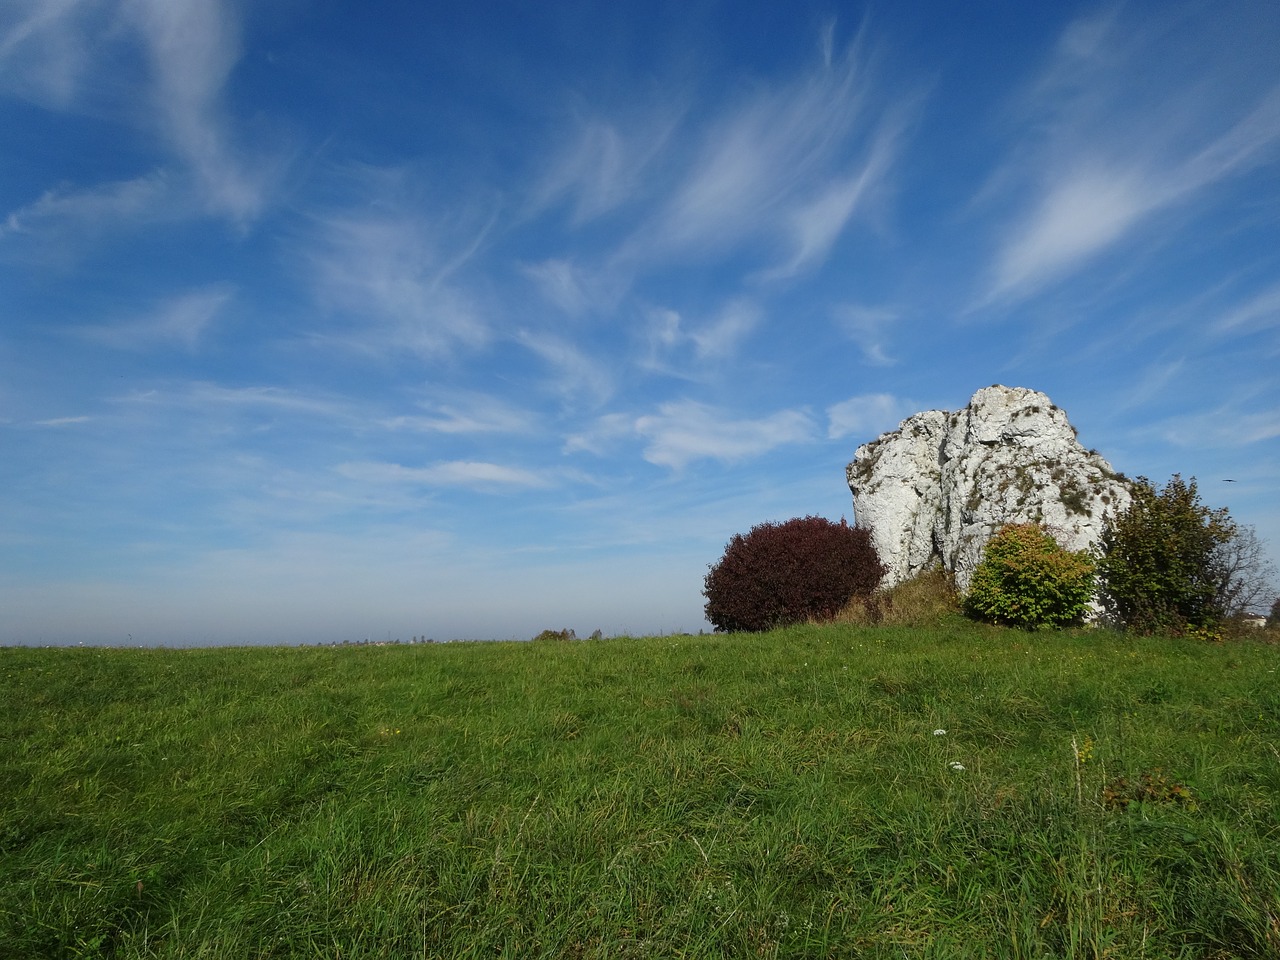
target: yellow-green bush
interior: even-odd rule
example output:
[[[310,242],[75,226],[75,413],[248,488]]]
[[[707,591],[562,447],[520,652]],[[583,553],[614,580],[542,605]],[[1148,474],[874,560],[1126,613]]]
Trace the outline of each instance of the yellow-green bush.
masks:
[[[1062,626],[1081,621],[1087,613],[1094,586],[1094,562],[1086,551],[1073,552],[1065,549],[1047,532],[1037,524],[1011,524],[1004,527],[988,542],[965,599],[965,611],[975,618],[1031,629]]]

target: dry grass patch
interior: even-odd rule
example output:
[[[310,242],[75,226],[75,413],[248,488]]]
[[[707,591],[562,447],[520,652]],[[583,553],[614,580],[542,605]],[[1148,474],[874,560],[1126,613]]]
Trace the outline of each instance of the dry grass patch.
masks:
[[[852,599],[834,618],[834,622],[860,626],[882,625],[912,627],[934,626],[947,617],[961,614],[961,604],[953,576],[942,568],[934,568],[890,588],[878,590],[869,597]]]

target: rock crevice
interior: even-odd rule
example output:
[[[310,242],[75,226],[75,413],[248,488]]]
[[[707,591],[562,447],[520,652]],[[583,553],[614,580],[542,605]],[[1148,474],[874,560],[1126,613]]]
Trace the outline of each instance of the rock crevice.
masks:
[[[1083,449],[1065,413],[1042,393],[1025,388],[995,385],[978,391],[962,411],[923,411],[903,421],[899,428],[857,448],[846,470],[857,524],[869,529],[886,570],[884,585],[894,585],[938,564],[954,573],[959,589],[966,592],[987,540],[1005,523],[1038,522],[1065,547],[1074,551],[1092,546],[1100,537],[1106,518],[1127,508],[1130,498],[1128,481],[1097,453]]]

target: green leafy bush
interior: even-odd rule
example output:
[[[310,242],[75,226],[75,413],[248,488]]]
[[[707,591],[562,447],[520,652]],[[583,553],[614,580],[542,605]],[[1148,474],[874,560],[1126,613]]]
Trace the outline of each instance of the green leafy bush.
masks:
[[[711,566],[704,583],[705,615],[718,631],[760,631],[787,624],[831,618],[855,596],[870,595],[885,572],[867,530],[813,516],[780,522],[755,525],[746,535],[737,534],[730,540],[720,561]]]
[[[575,631],[567,628],[559,631],[551,629],[544,629],[539,634],[532,638],[533,642],[549,642],[554,641],[563,642],[577,639]]]
[[[1223,565],[1224,552],[1238,538],[1238,530],[1225,508],[1213,510],[1201,504],[1194,478],[1187,483],[1175,474],[1161,491],[1143,477],[1134,483],[1130,507],[1107,525],[1100,540],[1098,570],[1101,601],[1109,616],[1125,627],[1143,633],[1168,631],[1177,633],[1216,626],[1228,612],[1227,605],[1233,592],[1232,575]]]
[[[965,611],[975,618],[1031,629],[1062,626],[1084,619],[1093,591],[1094,561],[1086,551],[1073,552],[1065,549],[1045,530],[1034,524],[1011,524],[1002,528],[987,544],[965,600]]]

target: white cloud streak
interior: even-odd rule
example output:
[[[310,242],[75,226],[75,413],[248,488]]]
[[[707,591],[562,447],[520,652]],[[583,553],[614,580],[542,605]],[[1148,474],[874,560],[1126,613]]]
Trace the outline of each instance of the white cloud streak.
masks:
[[[1185,375],[1187,365],[1184,357],[1179,359],[1153,363],[1136,375],[1131,385],[1125,392],[1120,405],[1127,408],[1144,406],[1164,396],[1172,384],[1178,383]]]
[[[195,382],[170,390],[149,390],[131,393],[117,399],[117,403],[161,410],[176,409],[214,416],[227,412],[286,413],[319,418],[328,423],[347,422],[364,422],[365,416],[350,403],[342,399],[319,396],[277,387],[226,387],[210,382]]]
[[[733,355],[742,341],[762,323],[763,311],[756,303],[740,299],[729,302],[714,320],[690,332],[688,336],[694,344],[696,357],[700,360],[719,360]]]
[[[83,335],[95,341],[118,349],[139,351],[159,346],[176,346],[193,353],[206,331],[235,294],[233,288],[224,284],[193,291],[167,301],[150,315],[115,324],[82,328]]]
[[[524,266],[521,271],[533,282],[545,299],[567,316],[577,318],[587,314],[604,312],[612,309],[624,293],[629,281],[621,272],[599,271],[582,266],[571,258],[548,260]]]
[[[839,439],[853,434],[870,440],[895,427],[914,411],[915,405],[911,402],[886,393],[876,393],[856,396],[827,408],[828,424],[828,439]]]
[[[763,311],[756,302],[745,299],[736,299],[727,303],[713,319],[686,327],[684,318],[674,310],[662,309],[650,311],[645,328],[646,354],[639,364],[646,370],[694,380],[705,377],[708,366],[731,359],[737,352],[741,344],[763,321]]]
[[[789,276],[823,260],[853,214],[862,195],[882,180],[896,151],[896,130],[882,121],[867,120],[872,90],[860,48],[855,42],[843,56],[791,84],[762,89],[709,123],[691,162],[658,215],[632,241],[627,253],[643,260],[684,255],[715,254],[762,236],[790,250],[784,263],[765,276]]]
[[[1139,219],[1158,205],[1157,198],[1151,194],[1148,180],[1140,175],[1111,170],[1079,170],[1048,186],[1035,211],[1004,245],[997,262],[992,296],[1033,289],[1113,243],[1127,232]]]
[[[670,96],[662,96],[661,107],[651,113],[632,116],[626,124],[597,119],[578,123],[577,129],[565,138],[567,146],[552,159],[533,191],[530,209],[534,214],[565,200],[572,205],[571,222],[578,227],[633,202],[645,194],[652,169],[672,140],[684,111],[679,107],[672,107]]]
[[[441,356],[459,347],[479,347],[489,340],[488,325],[467,293],[450,277],[466,258],[467,252],[451,255],[427,229],[423,218],[377,214],[369,215],[347,214],[322,218],[309,260],[315,294],[322,308],[356,322],[355,328],[325,338],[348,350],[373,353],[407,350],[426,356]]]
[[[597,405],[606,401],[614,393],[616,376],[610,373],[605,364],[591,356],[569,340],[548,332],[521,330],[516,333],[515,340],[544,361],[555,373],[548,387],[567,400],[582,397]]]
[[[823,33],[820,62],[798,76],[761,82],[728,104],[701,110],[692,91],[663,98],[679,106],[617,121],[597,120],[581,125],[535,189],[532,209],[536,214],[566,200],[572,204],[571,227],[580,227],[611,214],[623,239],[606,247],[599,273],[611,292],[626,286],[635,272],[693,258],[710,260],[753,245],[773,261],[755,279],[776,282],[821,265],[857,213],[887,181],[900,148],[905,109],[884,106],[872,80],[871,60],[858,37],[842,52],[835,52],[830,28]],[[582,310],[583,287],[564,271],[564,261],[549,261],[539,278],[547,295],[572,312]]]
[[[570,435],[565,439],[562,450],[566,454],[585,452],[602,457],[607,455],[612,447],[620,440],[635,436],[635,417],[621,413],[612,413],[600,416],[586,429]]]
[[[114,403],[141,411],[174,412],[220,421],[242,415],[259,426],[264,418],[293,417],[316,421],[315,428],[332,427],[349,434],[368,434],[372,429],[396,433],[415,433],[463,436],[490,434],[532,434],[538,426],[530,413],[483,394],[460,391],[446,402],[424,402],[415,406],[426,412],[389,416],[374,403],[338,395],[307,392],[271,386],[228,387],[210,382],[196,382],[168,388],[135,392],[116,399]],[[302,423],[294,423],[294,429],[301,429]]]
[[[488,433],[517,433],[530,432],[534,427],[533,419],[528,412],[512,408],[499,400],[479,394],[456,396],[449,403],[423,403],[427,413],[417,415],[403,415],[379,421],[387,429],[453,435],[462,435]]]
[[[463,487],[479,491],[485,491],[501,488],[546,488],[554,485],[554,480],[545,474],[501,464],[475,461],[450,461],[423,467],[407,467],[397,463],[379,462],[355,462],[342,464],[335,468],[336,472],[345,478],[363,483],[433,487]]]
[[[94,0],[10,0],[0,14],[0,75],[0,87],[52,107],[64,108],[71,105],[91,60],[92,37],[97,4]]]
[[[224,116],[223,91],[230,72],[240,55],[239,26],[231,5],[218,0],[127,0],[124,10],[145,39],[155,78],[151,93],[160,126],[183,161],[196,177],[211,211],[243,222],[252,219],[260,211],[264,190],[261,174],[252,174],[232,149],[228,124]]]
[[[1266,288],[1217,319],[1211,328],[1216,334],[1242,334],[1280,326],[1280,282]]]
[[[1157,430],[1167,441],[1181,447],[1197,449],[1205,447],[1243,447],[1280,438],[1280,409],[1243,411],[1237,407],[1222,407],[1213,411],[1184,417],[1171,418],[1158,425]]]
[[[705,459],[736,463],[762,455],[780,446],[810,442],[814,435],[814,423],[809,413],[801,409],[784,410],[762,418],[735,418],[721,410],[700,402],[685,400],[660,404],[656,413],[640,415],[613,413],[600,417],[587,429],[566,437],[564,453],[586,452],[599,456],[609,455],[618,444],[638,437],[645,442],[641,455],[647,462],[679,471],[694,461]]]
[[[764,274],[769,279],[795,276],[810,267],[823,262],[868,193],[882,185],[899,150],[900,127],[886,124],[877,131],[866,158],[857,172],[846,178],[833,182],[822,193],[789,214],[788,221],[793,252],[787,263]]]
[[[35,421],[36,426],[57,428],[90,422],[93,418],[86,415],[80,415],[47,419]]]
[[[130,180],[107,183],[81,190],[60,188],[47,191],[37,200],[7,215],[0,227],[0,240],[17,235],[53,232],[68,242],[122,224],[157,222],[180,218],[191,211],[177,192],[171,178],[161,170]]]
[[[1178,29],[1196,29],[1195,25],[1138,31],[1113,14],[1072,23],[1065,31],[1052,60],[1025,98],[1026,124],[1040,140],[1018,146],[995,182],[1027,185],[1020,209],[998,242],[983,303],[1021,299],[1076,270],[1124,240],[1159,213],[1186,206],[1212,186],[1275,161],[1280,143],[1280,87],[1216,89],[1212,73],[1185,78],[1182,85],[1149,88],[1142,81],[1150,61],[1178,60]]]
[[[648,462],[678,470],[699,459],[711,459],[732,463],[759,456],[780,446],[809,441],[813,434],[813,423],[809,414],[802,410],[785,410],[760,419],[735,419],[710,406],[692,401],[675,401],[660,405],[656,414],[641,416],[634,421],[634,431],[648,442],[642,455]]]
[[[173,218],[174,212],[160,213],[156,176],[165,176],[170,187],[180,186],[192,199],[176,204],[245,224],[259,216],[279,164],[262,156],[250,159],[234,144],[233,125],[225,100],[226,83],[240,56],[239,25],[235,5],[223,0],[120,0],[105,3],[94,0],[18,0],[18,15],[0,19],[0,79],[0,86],[56,111],[86,109],[118,122],[153,129],[161,136],[181,167],[179,176],[164,173],[113,184],[51,192],[26,215],[112,212],[111,205],[91,201],[115,198],[117,214],[139,216],[138,202],[146,199],[147,219]],[[139,49],[150,70],[139,72],[135,66]],[[60,197],[71,201],[57,206],[51,202]]]
[[[898,322],[898,314],[891,309],[844,304],[836,307],[834,311],[837,324],[860,348],[867,363],[874,366],[889,366],[897,362],[886,353],[887,331]]]

